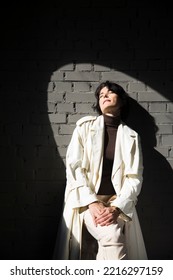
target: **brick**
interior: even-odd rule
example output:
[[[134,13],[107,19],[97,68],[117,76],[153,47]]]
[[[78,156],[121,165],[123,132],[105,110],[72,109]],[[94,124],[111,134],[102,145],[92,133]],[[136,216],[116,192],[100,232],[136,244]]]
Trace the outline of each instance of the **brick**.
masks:
[[[42,124],[40,127],[40,135],[46,135],[50,137],[50,138],[53,137],[54,133],[57,134],[58,134],[59,126],[59,124],[53,123],[51,125],[50,121],[49,124]]]
[[[140,82],[131,82],[130,81],[129,86],[128,88],[130,92],[138,92],[145,91],[145,84]]]
[[[138,98],[137,96],[138,96],[137,92],[128,92],[130,91],[127,92],[129,96],[135,100],[139,99]]]
[[[173,135],[163,135],[162,137],[163,145],[166,146],[173,146]]]
[[[169,147],[156,147],[155,149],[161,154],[165,157],[167,158],[169,153],[168,148]]]
[[[171,124],[167,125],[168,124],[161,125],[163,124],[159,124],[158,127],[158,132],[156,133],[161,134],[172,134],[173,130],[172,125]]]
[[[8,72],[4,71],[2,71],[0,72],[1,80],[2,81],[7,81],[7,83],[10,79],[11,83],[13,81],[15,82],[16,81],[20,82],[18,81],[23,81],[27,82],[28,78],[27,72],[25,71],[19,71],[18,69],[11,71],[8,69]]]
[[[2,168],[9,169],[7,168],[11,169],[15,167],[16,168],[22,168],[23,164],[23,159],[17,156],[13,156],[13,157],[9,155],[5,155],[1,157],[1,162]]]
[[[165,65],[165,61],[160,59],[156,59],[154,60],[150,59],[149,64],[149,69],[152,70],[159,70],[160,72],[160,69],[164,69]]]
[[[47,181],[54,180],[65,180],[65,170],[64,172],[59,168],[53,168],[55,169],[51,168],[52,169],[46,168],[42,168],[38,170],[35,177],[36,180],[42,180],[46,181],[47,179]]]
[[[54,89],[54,82],[48,82],[43,80],[42,82],[42,80],[38,82],[37,85],[37,90],[45,91],[45,88],[47,92],[52,92]]]
[[[59,147],[66,146],[69,144],[71,138],[70,135],[60,135],[58,136],[59,135],[55,136],[53,142],[55,141],[55,142],[58,147],[61,146]],[[50,145],[52,142],[51,140]]]
[[[11,222],[14,219],[21,219],[25,217],[26,215],[26,213],[24,208],[21,204],[20,207],[18,204],[18,207],[14,207],[13,205],[6,205],[7,207],[5,209],[5,218],[10,220]],[[0,209],[0,219],[4,218],[4,214],[3,207],[1,210],[1,206]],[[9,236],[8,240],[11,240],[11,236]],[[9,234],[11,235],[12,233],[10,232]]]
[[[44,157],[39,157],[39,154],[37,154],[37,158],[33,159],[26,159],[24,164],[24,168],[27,169],[33,169],[35,173],[39,168],[55,168],[53,167],[57,166],[57,162],[58,162],[60,166],[61,160],[58,159],[56,155],[55,157],[51,157],[51,156],[44,159],[42,158]],[[55,149],[55,154],[57,155],[56,146],[54,145],[55,146],[50,145],[53,143],[49,143],[50,150],[50,154],[52,152],[50,148]],[[46,145],[45,146],[46,148]]]
[[[156,92],[139,92],[138,97],[139,102],[143,101],[147,101],[151,102],[152,101],[156,102],[160,101],[161,102],[163,101],[167,101],[167,98],[163,96],[159,93],[155,91]]]
[[[10,135],[15,134],[22,135],[22,125],[18,123],[16,124],[6,124],[5,127],[5,133],[10,134]]]
[[[35,193],[29,191],[25,189],[21,190],[19,191],[21,192],[16,193],[15,197],[16,199],[16,203],[19,205],[25,204],[29,204],[33,205],[34,204],[36,200],[36,196]]]
[[[51,124],[51,129],[50,126],[46,127],[47,126],[43,127],[43,129],[45,132],[46,133],[49,135],[50,133],[50,129],[52,133],[50,134],[55,135],[59,134],[60,124]]]
[[[74,124],[81,118],[87,115],[88,114],[82,114],[76,113],[78,114],[73,114],[68,116],[68,123],[70,124]]]
[[[131,59],[132,61],[133,57],[133,51],[129,50],[128,51],[120,50],[117,49],[116,52],[115,57],[116,55],[116,59],[120,59],[118,58],[123,57],[123,59],[127,59],[127,60]],[[112,52],[109,51],[109,49],[102,51],[100,51],[100,59],[103,60],[111,60],[112,62]],[[127,29],[125,30],[123,30],[123,31],[124,36],[127,31],[128,33]],[[127,35],[128,37],[128,34]]]
[[[0,146],[7,147],[9,147],[11,140],[9,134],[8,136],[6,135],[1,135],[0,140]]]
[[[68,91],[68,92],[72,90],[72,86],[71,82],[65,81],[67,82],[55,82],[55,86],[54,91],[60,93]]]
[[[45,192],[46,193],[42,192],[38,192],[40,193],[36,194],[36,198],[37,202],[39,205],[44,204],[48,204],[46,205],[50,204],[53,204],[55,200],[55,196],[53,195],[51,194],[53,193]]]
[[[58,189],[57,186],[57,181],[49,181],[51,182],[40,181],[28,182],[27,186],[27,190],[30,192],[38,193],[39,192],[43,191],[44,192],[48,191],[51,192],[57,192],[55,191],[60,192],[62,188],[63,190],[64,188],[64,183],[63,179],[61,182],[59,179]],[[61,165],[61,167],[63,171],[63,167]],[[65,171],[65,166],[64,169]]]
[[[146,102],[141,102],[137,104],[141,104],[139,105],[143,107],[141,108],[144,108],[147,112],[148,110],[149,104]]]
[[[105,49],[108,49],[110,46],[108,42],[106,40],[98,39],[98,41],[97,39],[92,47],[94,50],[103,49],[101,50]]]
[[[170,59],[166,61],[166,68],[169,70],[173,70],[173,59]]]
[[[58,113],[68,112],[69,113],[73,113],[74,112],[74,108],[73,103],[68,103],[70,104],[66,103],[60,103],[62,104],[57,104],[57,108],[56,108]]]
[[[76,107],[76,111],[79,113],[89,113],[93,114],[94,110],[92,107],[93,105],[93,103],[87,104],[89,103],[84,103],[78,104],[77,102]]]
[[[6,124],[23,123],[28,123],[28,116],[29,118],[27,110],[24,112],[20,111],[22,110],[19,110],[19,108],[17,112],[15,108],[15,111],[11,110],[11,107],[10,110],[10,114],[4,113],[0,112],[1,119],[3,119],[3,123]],[[9,108],[8,109],[9,111]]]
[[[79,92],[84,92],[82,91],[88,92],[90,89],[90,83],[88,82],[74,82],[74,91]]]
[[[74,69],[74,64],[72,63],[68,63],[66,64],[65,64],[57,69],[61,70],[59,71],[73,71]]]
[[[35,65],[36,68],[37,67],[38,70],[41,71],[53,71],[51,70],[56,68],[56,62],[54,61],[48,60],[44,61],[40,60],[37,66],[35,61],[32,62],[31,67],[33,63],[33,70]],[[25,67],[24,69],[27,67],[24,65],[21,66],[22,68]]]
[[[65,80],[68,81],[99,81],[99,73],[91,72],[85,72],[79,71],[81,72],[74,71],[76,72],[66,72],[66,75]]]
[[[54,92],[48,92],[47,97],[47,102],[63,102],[64,94],[64,93],[57,92],[53,91]]]
[[[54,71],[52,75],[51,76],[50,80],[53,81],[63,81],[64,77],[63,72],[58,71]]]
[[[149,112],[166,112],[166,103],[157,102],[153,102],[149,104]]]
[[[160,49],[161,48],[156,49],[155,46],[153,49],[150,45],[150,50],[151,51],[147,52],[148,51],[144,52],[143,49],[136,49],[135,55],[136,57],[136,59],[147,59],[145,60],[154,59],[160,59],[160,54],[161,56]]]
[[[67,149],[67,147],[59,147],[58,150],[60,157],[64,158],[65,160]]]
[[[95,64],[94,66],[94,70],[97,71],[103,72],[106,71],[110,71],[110,67],[105,66],[100,64],[99,66],[99,64]]]
[[[146,60],[142,59],[134,59],[136,60],[132,60],[131,63],[131,69],[134,70],[138,70],[136,71],[142,70],[146,70],[148,66],[148,64]]]
[[[42,112],[47,113],[45,112],[51,113],[55,113],[56,111],[56,104],[57,103],[53,102],[48,101],[47,103],[45,102],[46,103],[42,102],[39,106],[39,112],[44,113]]]
[[[171,148],[169,152],[170,157],[173,158],[173,148]]]
[[[40,146],[42,147],[38,147],[37,154],[37,156],[40,158],[44,158],[42,159],[46,158],[50,158],[51,159],[56,157],[56,149],[55,147],[45,146]]]
[[[173,113],[173,103],[168,103],[167,106],[167,110],[169,113]]]
[[[18,193],[19,191],[26,188],[26,183],[13,181],[8,181],[10,182],[3,182],[3,188],[1,188],[1,192],[12,192],[12,190]],[[10,169],[9,172],[10,174]]]
[[[69,58],[70,61],[77,61],[77,58],[80,62],[82,60],[79,58],[82,58],[84,54],[82,50],[76,50],[72,49],[74,50],[67,50],[65,53],[66,58],[65,59]],[[86,51],[85,54],[85,61],[92,61],[97,59],[97,52],[90,52]],[[69,28],[70,32],[70,40],[72,37],[72,30],[70,29]],[[75,31],[74,37],[73,37],[74,39],[76,35],[77,35]],[[86,37],[86,34],[83,34],[84,37]],[[82,32],[84,31],[81,31],[81,35],[82,37]],[[87,19],[88,21],[88,18]],[[71,44],[71,41],[70,42]]]
[[[118,66],[119,71],[125,70],[127,71],[134,70],[131,66],[131,59],[125,59],[121,58],[123,59],[119,58],[121,59],[117,59],[115,63],[113,62],[111,62],[111,68],[116,70],[117,68],[117,64]]]
[[[27,148],[25,144],[24,146],[18,148],[18,152],[17,152],[20,157],[24,159],[27,159],[25,158],[30,159],[28,158],[32,159],[30,158],[34,159],[35,158],[37,154],[37,150],[35,146],[27,146]]]
[[[30,122],[35,125],[43,125],[50,124],[50,118],[48,114],[46,113],[38,114],[40,113],[32,113],[32,114],[30,118]],[[51,113],[50,115],[52,115]],[[58,116],[57,117],[58,119]]]
[[[58,113],[54,114],[49,114],[48,116],[51,124],[52,123],[66,123],[66,114],[64,113],[60,114],[62,113]]]
[[[114,71],[110,71],[112,72],[103,72],[102,75],[102,80],[109,80],[114,81],[118,83],[121,81],[135,81],[135,79],[133,78],[135,75],[135,73],[131,73],[131,76],[129,72],[129,75],[122,72]]]
[[[77,71],[91,71],[92,69],[92,65],[88,63],[77,63],[76,68]]]
[[[167,159],[168,163],[169,163],[171,168],[173,169],[173,159]],[[171,219],[171,214],[170,217]]]
[[[40,126],[35,124],[36,125],[32,124],[34,125],[30,124],[26,124],[28,125],[24,125],[23,128],[23,135],[26,136],[40,135]]]
[[[70,134],[71,135],[75,127],[75,125],[60,125],[60,127],[59,134],[66,135]]]
[[[0,203],[1,207],[3,205],[9,205],[7,204],[14,205],[15,207],[16,199],[16,198],[13,193],[5,193],[1,192],[0,195]]]
[[[12,145],[11,148],[8,144],[5,148],[5,146],[0,146],[0,157],[12,157],[16,155],[17,151],[17,149],[15,149]]]
[[[33,56],[35,59],[42,60],[42,61],[46,59],[47,60],[60,60],[61,58],[61,52],[52,50],[39,50],[39,53],[38,51],[33,54]],[[26,54],[25,53],[24,51],[23,54],[24,55],[28,55],[30,54],[30,52],[27,54],[27,51]]]
[[[3,134],[4,132],[4,125],[2,124],[0,124],[0,134]]]
[[[36,145],[40,145],[47,144],[48,142],[48,137],[45,135],[32,135],[32,137],[29,137],[29,136],[25,134],[25,135],[21,137],[20,135],[20,137],[16,136],[16,135],[12,137],[12,140],[11,140],[14,145],[25,145],[29,146]]]
[[[82,102],[86,103],[87,102],[91,102],[89,103],[94,102],[92,103],[96,102],[96,99],[93,93],[87,93],[81,92],[83,93],[77,93],[73,92],[75,93],[67,93],[66,96],[66,102],[78,102],[76,103]]]
[[[156,113],[152,113],[153,118],[154,117],[157,124],[172,124],[173,122],[173,116],[170,112],[170,114],[168,113],[162,114]]]
[[[27,181],[33,181],[35,178],[35,173],[31,165],[31,169],[27,168],[23,169],[17,169],[16,172],[16,179],[20,181],[26,182]],[[33,163],[33,158],[32,161]]]

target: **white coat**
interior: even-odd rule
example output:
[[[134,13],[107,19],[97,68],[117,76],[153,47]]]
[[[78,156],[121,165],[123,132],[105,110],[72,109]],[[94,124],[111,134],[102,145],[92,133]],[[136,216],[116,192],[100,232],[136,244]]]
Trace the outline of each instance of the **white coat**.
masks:
[[[98,116],[87,116],[82,118],[77,122],[69,145],[67,150],[66,159],[66,170],[67,182],[64,199],[64,205],[62,218],[60,224],[55,250],[54,259],[80,259],[80,254],[82,238],[83,212],[90,203],[97,200],[97,195],[101,180],[103,159],[104,137],[104,120],[102,115]],[[125,221],[125,236],[128,255],[128,259],[140,259],[145,260],[147,257],[145,246],[135,206],[137,202],[137,198],[141,190],[143,169],[142,156],[140,142],[138,134],[122,122],[118,127],[117,134],[115,152],[111,178],[117,197],[111,204],[120,208],[124,215],[122,217]]]

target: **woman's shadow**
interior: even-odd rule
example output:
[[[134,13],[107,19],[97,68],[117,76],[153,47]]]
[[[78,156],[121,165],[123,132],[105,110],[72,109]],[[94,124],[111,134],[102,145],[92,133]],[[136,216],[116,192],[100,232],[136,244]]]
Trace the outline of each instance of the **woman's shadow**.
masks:
[[[150,259],[173,259],[173,251],[172,253],[173,243],[172,235],[173,225],[172,220],[173,206],[171,194],[173,183],[173,174],[172,169],[165,157],[155,149],[157,142],[156,135],[159,131],[154,119],[136,100],[129,98],[129,114],[126,123],[133,129],[137,131],[140,137],[142,146],[144,170],[143,175],[143,182],[142,189],[137,206],[138,213],[143,233],[149,260]]]

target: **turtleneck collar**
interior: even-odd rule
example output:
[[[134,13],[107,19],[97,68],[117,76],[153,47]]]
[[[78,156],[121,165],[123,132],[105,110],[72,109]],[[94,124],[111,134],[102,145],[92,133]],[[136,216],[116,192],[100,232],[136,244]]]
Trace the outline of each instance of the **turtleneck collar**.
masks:
[[[121,119],[119,114],[115,116],[111,116],[103,114],[104,120],[104,122],[106,126],[110,126],[113,127],[118,128],[118,127],[120,123]]]

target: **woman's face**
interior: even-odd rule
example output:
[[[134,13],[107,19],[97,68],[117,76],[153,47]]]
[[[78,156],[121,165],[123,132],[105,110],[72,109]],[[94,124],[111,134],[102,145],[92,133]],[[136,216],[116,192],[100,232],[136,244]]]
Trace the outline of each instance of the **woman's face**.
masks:
[[[111,91],[106,87],[105,87],[101,89],[99,96],[99,105],[101,110],[103,114],[106,114],[115,115],[120,108],[120,103],[121,103],[118,95],[115,93]]]

